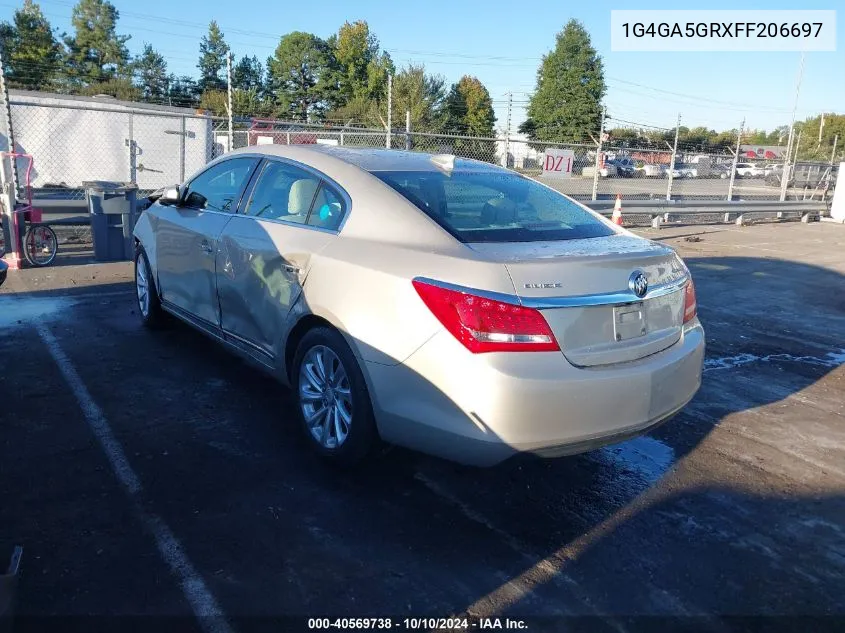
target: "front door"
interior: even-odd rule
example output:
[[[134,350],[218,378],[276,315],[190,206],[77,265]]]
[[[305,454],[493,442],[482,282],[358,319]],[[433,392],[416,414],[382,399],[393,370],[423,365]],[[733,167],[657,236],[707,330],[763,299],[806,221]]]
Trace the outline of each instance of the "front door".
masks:
[[[157,234],[158,242],[156,251],[159,288],[164,301],[212,325],[220,326],[219,310],[215,282],[215,262],[219,236],[236,211],[240,197],[259,159],[248,157],[228,159],[216,164],[200,174],[188,184],[180,205],[161,208]]]
[[[269,159],[263,167],[247,203],[242,205],[242,212],[234,216],[221,235],[217,269],[217,285],[221,311],[221,325],[224,331],[269,358],[276,356],[289,312],[300,295],[313,258],[335,238],[346,208],[341,195],[317,174],[286,162]]]

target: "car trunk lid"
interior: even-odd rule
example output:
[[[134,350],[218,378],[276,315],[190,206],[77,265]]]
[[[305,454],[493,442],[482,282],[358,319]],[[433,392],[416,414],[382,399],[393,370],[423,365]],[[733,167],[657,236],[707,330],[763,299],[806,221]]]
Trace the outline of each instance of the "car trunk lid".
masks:
[[[486,258],[504,264],[513,281],[516,293],[524,305],[539,308],[548,322],[566,358],[575,366],[590,367],[633,361],[666,349],[679,340],[682,328],[684,304],[683,284],[688,274],[684,265],[672,249],[634,236],[617,234],[609,237],[553,242],[498,243],[476,243],[467,245]],[[640,272],[644,273],[650,290],[642,299],[629,287],[631,278]]]

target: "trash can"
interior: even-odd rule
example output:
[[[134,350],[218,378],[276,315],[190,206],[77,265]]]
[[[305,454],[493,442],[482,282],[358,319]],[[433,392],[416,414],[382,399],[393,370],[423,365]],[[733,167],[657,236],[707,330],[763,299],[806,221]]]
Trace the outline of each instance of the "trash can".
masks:
[[[106,181],[90,181],[82,183],[85,189],[90,217],[95,261],[119,261],[132,260],[134,256],[134,248],[133,231],[138,214],[136,202],[137,185],[133,183]]]

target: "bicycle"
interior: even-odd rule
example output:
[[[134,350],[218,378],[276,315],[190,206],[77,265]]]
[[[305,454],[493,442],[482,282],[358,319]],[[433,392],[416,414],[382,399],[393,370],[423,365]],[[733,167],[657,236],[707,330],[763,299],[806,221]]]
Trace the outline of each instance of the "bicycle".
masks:
[[[0,156],[7,157],[14,161],[19,158],[27,160],[24,189],[26,194],[26,202],[17,203],[13,212],[21,217],[21,221],[13,223],[10,233],[14,241],[18,234],[16,225],[21,226],[25,229],[22,243],[24,257],[29,264],[34,267],[42,267],[51,265],[57,256],[58,248],[58,240],[54,231],[48,224],[41,222],[42,211],[33,206],[32,196],[31,173],[34,159],[31,155],[12,152],[1,152]],[[5,255],[6,247],[2,224],[0,219],[0,257]]]

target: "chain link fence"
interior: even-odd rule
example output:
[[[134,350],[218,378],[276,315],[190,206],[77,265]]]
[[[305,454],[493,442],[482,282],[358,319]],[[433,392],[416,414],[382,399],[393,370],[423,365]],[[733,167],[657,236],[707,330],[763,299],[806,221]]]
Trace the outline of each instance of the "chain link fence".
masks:
[[[685,147],[660,149],[610,141],[565,144],[508,137],[486,138],[408,130],[390,130],[302,123],[258,118],[235,118],[230,136],[228,118],[208,116],[190,109],[120,101],[111,98],[83,97],[11,90],[10,107],[15,152],[33,155],[32,187],[36,198],[83,199],[85,182],[93,179],[135,182],[143,193],[182,182],[212,159],[233,149],[266,144],[325,144],[352,147],[386,148],[454,155],[500,165],[535,178],[572,197],[583,200],[613,198],[620,194],[625,199],[778,200],[781,196],[783,159],[742,158],[729,153],[712,154]],[[829,198],[836,171],[828,164],[799,163],[787,170],[790,175],[785,194],[786,200]],[[18,178],[19,189],[26,184]]]

